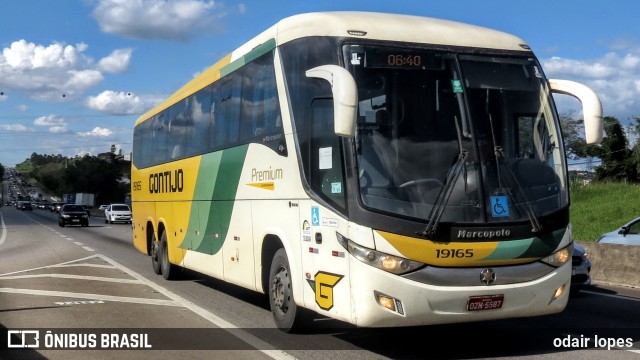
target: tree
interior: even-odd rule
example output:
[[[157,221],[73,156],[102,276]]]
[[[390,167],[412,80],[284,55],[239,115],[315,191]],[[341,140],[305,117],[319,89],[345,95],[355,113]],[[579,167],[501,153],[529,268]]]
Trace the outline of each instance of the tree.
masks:
[[[599,145],[587,144],[584,138],[584,123],[582,119],[574,119],[574,113],[570,113],[568,114],[561,114],[560,119],[561,129],[564,140],[565,150],[567,158],[573,160],[598,156],[600,152]]]
[[[597,156],[602,160],[602,164],[596,168],[595,180],[610,180],[621,181],[638,182],[638,175],[637,164],[632,156],[632,152],[629,148],[628,141],[624,130],[617,118],[613,117],[604,117],[604,127],[605,135],[599,148]]]
[[[86,155],[82,157],[77,156],[71,159],[62,156],[42,155],[34,153],[31,158],[24,161],[31,163],[33,168],[29,175],[38,181],[39,185],[47,192],[59,196],[69,193],[95,193],[95,200],[99,203],[107,203],[115,201],[123,201],[124,197],[130,190],[128,184],[119,183],[120,178],[129,173],[130,162],[122,160],[108,161],[94,156]]]

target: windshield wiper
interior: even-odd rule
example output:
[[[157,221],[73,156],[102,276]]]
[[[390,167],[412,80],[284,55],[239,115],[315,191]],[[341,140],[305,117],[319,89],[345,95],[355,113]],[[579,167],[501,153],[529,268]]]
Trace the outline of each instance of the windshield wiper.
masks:
[[[491,113],[487,113],[489,121],[494,148],[497,175],[500,189],[504,189],[502,184],[503,176],[503,172],[499,170],[503,166],[510,178],[504,180],[508,183],[509,189],[508,193],[516,207],[522,212],[526,214],[530,221],[532,226],[532,232],[537,232],[543,229],[541,225],[531,203],[522,188],[510,165],[508,159],[505,155],[502,146],[497,145],[493,121]],[[515,188],[520,197],[523,201],[522,203],[517,201],[516,196],[511,192],[510,188]]]
[[[467,178],[466,165],[469,153],[462,145],[461,131],[458,121],[457,116],[454,116],[454,120],[456,127],[458,140],[459,152],[456,161],[448,170],[444,185],[441,188],[430,212],[429,217],[429,221],[425,229],[418,234],[425,236],[433,236],[435,233],[446,208],[446,206],[453,192],[454,186],[461,174],[464,174],[465,194],[467,190],[466,186],[467,182]]]

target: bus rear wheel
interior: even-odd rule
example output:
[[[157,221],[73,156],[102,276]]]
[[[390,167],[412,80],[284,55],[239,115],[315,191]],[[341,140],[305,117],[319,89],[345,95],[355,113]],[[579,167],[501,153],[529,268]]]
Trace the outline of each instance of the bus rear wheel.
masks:
[[[161,274],[161,270],[160,257],[161,256],[160,249],[160,243],[157,239],[155,235],[155,233],[153,233],[151,241],[150,255],[152,263],[153,270],[155,274],[159,275]]]
[[[269,279],[269,295],[270,307],[276,324],[279,329],[285,332],[293,332],[301,329],[305,319],[304,309],[298,307],[294,301],[291,278],[291,272],[285,250],[281,248],[274,255],[271,265]]]
[[[169,260],[168,253],[168,247],[167,236],[165,231],[163,231],[161,237],[159,255],[160,253],[160,263],[161,273],[164,279],[169,280],[175,279],[177,271],[175,265],[171,264]]]

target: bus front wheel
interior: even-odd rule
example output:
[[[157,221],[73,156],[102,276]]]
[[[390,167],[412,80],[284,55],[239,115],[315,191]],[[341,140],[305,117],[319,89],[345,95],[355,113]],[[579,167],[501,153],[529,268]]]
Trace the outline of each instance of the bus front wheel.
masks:
[[[270,307],[276,324],[279,329],[285,332],[292,332],[300,329],[304,320],[303,309],[298,307],[295,303],[292,290],[291,273],[285,250],[282,248],[275,253],[271,264],[269,280],[269,293]]]

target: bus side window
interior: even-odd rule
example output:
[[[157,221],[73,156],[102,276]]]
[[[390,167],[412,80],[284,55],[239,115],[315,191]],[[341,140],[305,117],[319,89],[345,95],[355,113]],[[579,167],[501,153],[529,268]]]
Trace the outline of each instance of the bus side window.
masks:
[[[210,126],[215,126],[212,120],[211,101],[212,87],[210,86],[201,90],[191,97],[191,101],[190,114],[191,122],[186,135],[186,156],[192,156],[206,152],[208,146],[210,130]]]

